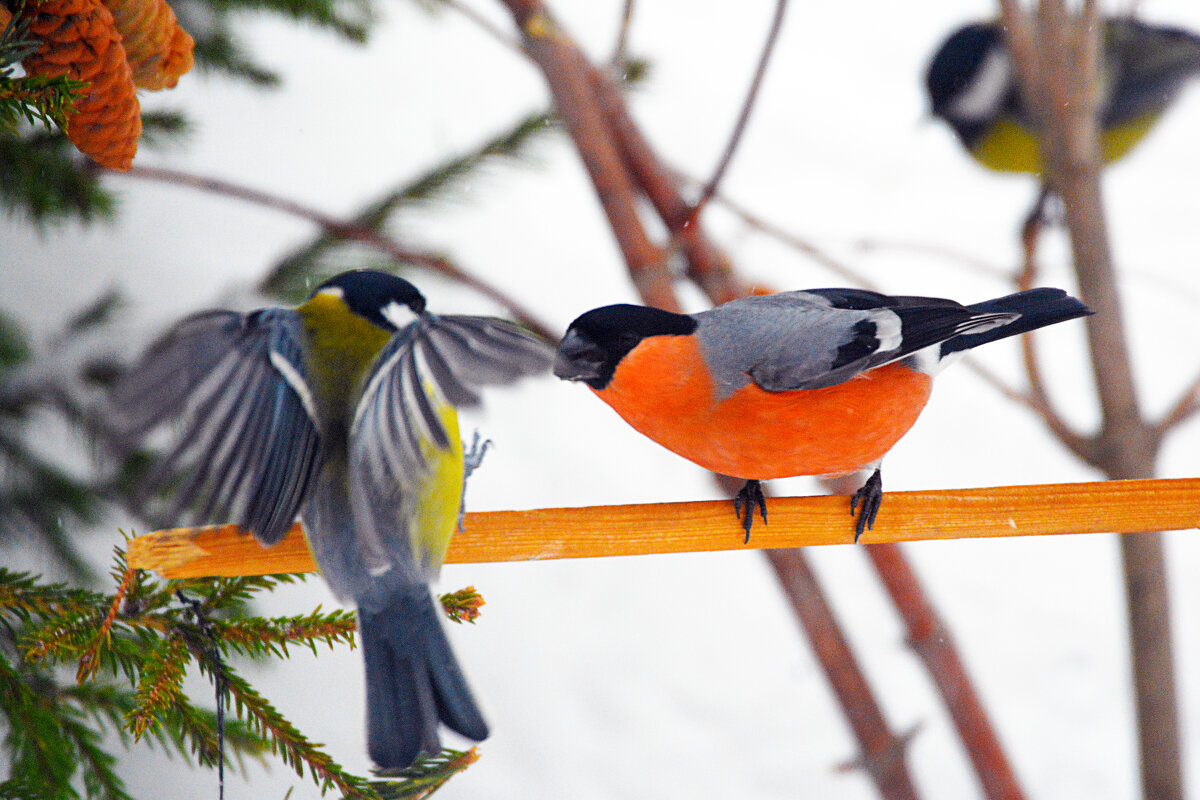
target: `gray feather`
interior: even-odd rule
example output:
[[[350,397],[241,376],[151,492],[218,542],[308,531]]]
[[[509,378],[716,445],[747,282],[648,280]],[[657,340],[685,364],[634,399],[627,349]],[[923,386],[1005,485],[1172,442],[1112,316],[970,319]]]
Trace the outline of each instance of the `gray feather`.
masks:
[[[861,370],[870,360],[865,355],[847,363],[838,363],[839,351],[856,340],[855,326],[864,321],[886,325],[893,313],[885,309],[865,310],[834,308],[827,298],[805,292],[788,292],[736,300],[695,315],[698,325],[696,333],[717,387],[717,397],[725,397],[752,381],[768,391],[818,388],[842,381]]]
[[[320,442],[316,426],[306,410],[304,399],[271,359],[290,366],[292,379],[304,380],[300,322],[293,311],[268,308],[248,315],[219,311],[195,315],[184,320],[157,342],[117,385],[109,398],[110,424],[133,447],[158,429],[175,424],[177,435],[140,486],[134,497],[145,503],[168,488],[174,501],[152,515],[161,524],[235,522],[269,545],[282,537],[294,522],[319,461]]]

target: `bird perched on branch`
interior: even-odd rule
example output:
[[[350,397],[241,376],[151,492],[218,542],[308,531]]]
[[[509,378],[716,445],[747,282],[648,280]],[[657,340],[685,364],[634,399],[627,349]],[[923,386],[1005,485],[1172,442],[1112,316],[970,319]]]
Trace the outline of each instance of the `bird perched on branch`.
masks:
[[[573,322],[559,346],[553,372],[562,379],[583,382],[639,432],[706,469],[746,480],[733,502],[748,542],[756,508],[766,523],[766,504],[759,481],[801,475],[842,475],[870,469],[870,477],[852,498],[850,512],[856,514],[855,539],[872,526],[882,500],[881,457],[909,430],[929,399],[933,375],[966,350],[993,341],[1092,313],[1085,305],[1057,289],[1039,288],[967,306],[945,299],[885,295],[857,289],[820,289],[747,297],[689,316],[636,305],[612,305],[588,311]]]
[[[439,316],[426,311],[424,296],[408,281],[382,272],[363,270],[343,273],[318,286],[309,300],[295,309],[267,308],[247,314],[217,310],[190,316],[171,330],[121,379],[110,398],[114,427],[134,447],[167,423],[180,421],[178,440],[153,469],[140,489],[143,501],[168,489],[174,496],[162,519],[235,522],[266,546],[281,540],[299,514],[319,568],[335,595],[356,604],[366,675],[368,747],[378,766],[391,771],[440,750],[439,721],[468,738],[481,741],[489,732],[447,641],[428,584],[436,576],[459,519],[464,479],[464,454],[455,408],[478,404],[480,386],[505,384],[549,368],[553,350],[542,339],[505,320],[472,316]]]
[[[1023,101],[1000,22],[969,23],[951,34],[934,55],[926,74],[926,85],[934,115],[947,121],[970,154],[984,166],[1001,171],[1042,173],[1043,165],[1036,120]],[[1106,164],[1118,160],[1138,144],[1177,97],[1188,80],[1200,74],[1200,37],[1179,28],[1153,26],[1128,17],[1107,18],[1103,31],[1099,112],[1102,158]]]

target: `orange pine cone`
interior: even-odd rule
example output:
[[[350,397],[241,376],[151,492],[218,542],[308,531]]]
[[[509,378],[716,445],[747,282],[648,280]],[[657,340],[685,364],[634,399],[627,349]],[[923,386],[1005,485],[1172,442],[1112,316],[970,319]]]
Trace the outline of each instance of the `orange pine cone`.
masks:
[[[11,15],[3,5],[0,5],[0,32],[3,32],[7,28],[8,24],[11,20]]]
[[[130,64],[135,84],[141,89],[156,90],[174,87],[180,76],[190,70],[193,64],[193,38],[179,26],[173,11],[165,0],[103,0],[104,4],[112,13]]]
[[[33,0],[23,13],[30,18],[30,35],[42,42],[37,52],[23,61],[27,74],[65,75],[88,83],[68,120],[67,136],[79,150],[103,166],[120,170],[128,169],[136,152],[141,129],[140,109],[128,61],[111,13],[97,0]]]

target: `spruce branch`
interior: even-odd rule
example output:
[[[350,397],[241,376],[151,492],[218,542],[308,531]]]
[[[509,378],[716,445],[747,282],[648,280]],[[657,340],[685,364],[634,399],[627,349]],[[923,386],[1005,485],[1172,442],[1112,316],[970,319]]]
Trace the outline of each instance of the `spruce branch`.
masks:
[[[213,620],[211,624],[224,649],[254,658],[272,657],[285,658],[289,656],[288,644],[299,644],[309,649],[316,655],[320,643],[332,648],[340,643],[354,647],[357,627],[355,612],[341,609],[325,613],[319,607],[309,614],[267,619],[253,618],[234,620]]]
[[[395,231],[404,212],[446,199],[462,188],[464,183],[495,162],[519,162],[528,158],[531,146],[546,133],[554,129],[553,116],[546,111],[527,115],[510,128],[474,150],[448,160],[370,203],[347,221],[352,229],[383,235]],[[362,243],[343,231],[327,226],[313,241],[277,262],[260,284],[260,290],[267,294],[293,300],[304,299],[312,286],[362,260]]]
[[[464,770],[479,759],[478,749],[473,747],[465,751],[443,749],[439,754],[423,758],[397,774],[398,781],[388,782],[373,782],[369,785],[377,794],[380,800],[423,800],[436,792],[451,778]]]
[[[441,595],[439,599],[449,619],[457,623],[469,622],[473,624],[481,614],[480,608],[485,604],[485,600],[476,590],[474,586],[469,586],[458,591]]]

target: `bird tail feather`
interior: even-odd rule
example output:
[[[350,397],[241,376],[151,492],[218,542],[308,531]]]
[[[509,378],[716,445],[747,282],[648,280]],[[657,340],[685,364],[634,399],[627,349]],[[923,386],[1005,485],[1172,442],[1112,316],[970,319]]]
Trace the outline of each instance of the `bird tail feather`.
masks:
[[[360,637],[366,669],[367,733],[369,755],[383,771],[407,768],[418,756],[438,754],[441,748],[438,732],[439,722],[475,741],[487,738],[488,730],[443,630],[433,600],[426,586],[415,586],[395,596],[377,612],[359,610]]]
[[[967,306],[972,311],[980,314],[1015,313],[1021,315],[1006,324],[978,332],[958,335],[942,343],[942,357],[951,353],[970,349],[983,344],[1034,330],[1052,324],[1090,315],[1094,312],[1080,301],[1059,289],[1042,287]]]

